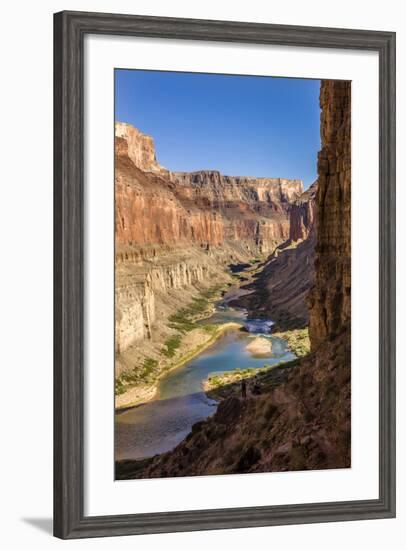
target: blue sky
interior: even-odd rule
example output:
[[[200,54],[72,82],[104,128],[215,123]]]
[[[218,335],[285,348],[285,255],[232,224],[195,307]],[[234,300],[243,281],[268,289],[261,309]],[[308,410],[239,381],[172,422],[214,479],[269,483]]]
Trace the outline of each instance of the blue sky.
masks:
[[[320,147],[320,111],[318,103],[320,80],[313,80],[171,72],[115,69],[115,117],[117,121],[130,123],[154,138],[158,161],[171,171],[194,171],[206,169],[215,169],[226,175],[297,178],[302,179],[307,188],[317,177],[317,153]]]

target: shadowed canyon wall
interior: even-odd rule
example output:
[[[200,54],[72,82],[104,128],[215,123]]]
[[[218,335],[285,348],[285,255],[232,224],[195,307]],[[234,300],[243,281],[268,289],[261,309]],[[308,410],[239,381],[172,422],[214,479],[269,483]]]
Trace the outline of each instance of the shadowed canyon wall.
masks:
[[[324,81],[320,92],[322,148],[318,157],[318,190],[316,198],[318,233],[315,262],[315,286],[309,297],[310,313],[310,334],[313,351],[325,341],[333,339],[344,331],[349,331],[351,310],[351,135],[351,106],[350,83],[341,81]]]
[[[315,228],[316,214],[316,202],[315,200],[317,188],[317,180],[294,202],[290,210],[290,228],[289,239],[291,242],[295,242],[306,239]]]
[[[234,304],[246,307],[253,315],[259,313],[272,319],[275,324],[275,329],[283,330],[306,327],[309,323],[307,297],[314,280],[314,252],[316,236],[316,219],[315,212],[317,181],[291,205],[289,211],[289,222],[290,226],[289,239],[277,247],[267,260],[253,283],[247,287],[251,292],[238,300]]]

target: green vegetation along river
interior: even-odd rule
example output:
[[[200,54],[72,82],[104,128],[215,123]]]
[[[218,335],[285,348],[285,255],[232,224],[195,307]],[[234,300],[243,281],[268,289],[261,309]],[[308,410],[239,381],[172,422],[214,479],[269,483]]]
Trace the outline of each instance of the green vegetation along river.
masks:
[[[139,459],[153,456],[172,449],[188,435],[193,424],[215,413],[217,402],[207,397],[203,390],[203,383],[210,374],[239,369],[258,368],[292,360],[296,356],[289,350],[286,340],[269,335],[272,321],[264,319],[247,319],[244,311],[228,307],[226,301],[218,302],[214,315],[202,322],[218,324],[233,321],[239,322],[246,330],[233,330],[226,333],[210,347],[182,367],[172,371],[159,381],[156,397],[151,401],[130,409],[116,412],[115,449],[115,460],[128,459]],[[268,357],[255,357],[244,348],[259,334],[272,341],[272,354]]]

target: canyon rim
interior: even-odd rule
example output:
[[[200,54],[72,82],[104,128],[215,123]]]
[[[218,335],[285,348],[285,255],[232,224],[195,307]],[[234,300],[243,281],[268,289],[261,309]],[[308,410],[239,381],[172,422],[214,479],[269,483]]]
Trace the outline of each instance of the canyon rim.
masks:
[[[344,468],[351,467],[351,226],[351,86],[350,82],[148,71],[116,70],[115,175],[115,479],[126,479]]]

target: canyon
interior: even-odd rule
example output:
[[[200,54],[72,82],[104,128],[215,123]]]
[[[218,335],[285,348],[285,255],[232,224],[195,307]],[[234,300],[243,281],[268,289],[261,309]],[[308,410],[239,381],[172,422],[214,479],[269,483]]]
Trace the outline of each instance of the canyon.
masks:
[[[314,262],[316,238],[316,202],[317,180],[297,199],[292,204],[289,211],[290,228],[288,239],[276,248],[273,253],[269,256],[253,282],[243,287],[251,292],[233,302],[235,306],[245,307],[253,315],[261,315],[271,318],[275,324],[274,329],[286,330],[303,328],[309,325],[308,294],[314,283]]]
[[[237,254],[267,254],[276,246],[288,238],[290,229],[289,216],[289,207],[303,192],[302,180],[290,180],[278,178],[257,178],[224,176],[216,171],[202,171],[190,173],[170,172],[157,163],[153,140],[129,124],[116,123],[116,172],[115,187],[116,209],[116,241],[117,253],[127,259],[132,255],[131,247],[139,251],[144,247],[157,247],[167,245],[180,247],[183,242],[205,248],[227,245]]]
[[[202,198],[218,205],[217,221],[222,229],[224,251],[220,254],[212,244],[206,242],[205,254],[218,254],[218,265],[259,255],[260,265],[253,279],[247,283],[249,293],[235,299],[253,311],[260,309],[264,316],[271,314],[280,328],[309,325],[310,353],[276,369],[257,374],[246,382],[251,387],[259,387],[259,392],[249,394],[245,399],[226,391],[214,414],[205,420],[195,423],[189,433],[174,449],[141,461],[124,460],[116,464],[116,478],[142,478],[340,468],[351,467],[351,340],[350,336],[351,264],[351,82],[326,80],[321,82],[320,96],[321,118],[321,149],[319,153],[317,183],[304,194],[296,182],[287,182],[288,191],[283,191],[281,180],[271,185],[274,189],[260,196],[276,216],[267,222],[273,230],[268,234],[276,237],[269,246],[256,239],[252,242],[243,236],[240,217],[234,220],[227,216],[224,202],[217,202],[214,180],[222,177],[213,175],[213,189],[202,191]],[[266,213],[261,206],[251,202],[247,208],[255,221]],[[241,232],[238,242],[228,240],[237,226]],[[201,197],[198,189],[186,190],[184,196]],[[193,183],[195,175],[184,177],[188,188]],[[240,192],[251,196],[249,182]],[[240,186],[240,178],[232,178],[230,185]],[[173,183],[176,176],[169,174],[166,181]],[[247,210],[233,205],[232,212]],[[212,176],[198,175],[197,182]]]
[[[177,337],[178,332],[169,321],[171,316],[211,289],[223,290],[233,282],[230,266],[265,261],[278,247],[292,238],[296,241],[306,240],[305,233],[310,226],[312,213],[305,208],[308,200],[301,180],[228,176],[213,170],[204,170],[190,173],[169,171],[157,161],[153,138],[128,124],[117,121],[115,140],[115,324],[116,377],[119,381],[120,391],[116,396],[116,407],[127,406],[152,395],[151,386],[161,371],[169,368],[181,355],[192,351],[184,337],[173,359],[162,354],[162,343]],[[129,385],[125,381],[137,380],[138,392],[125,392]],[[144,371],[153,369],[146,381]]]

